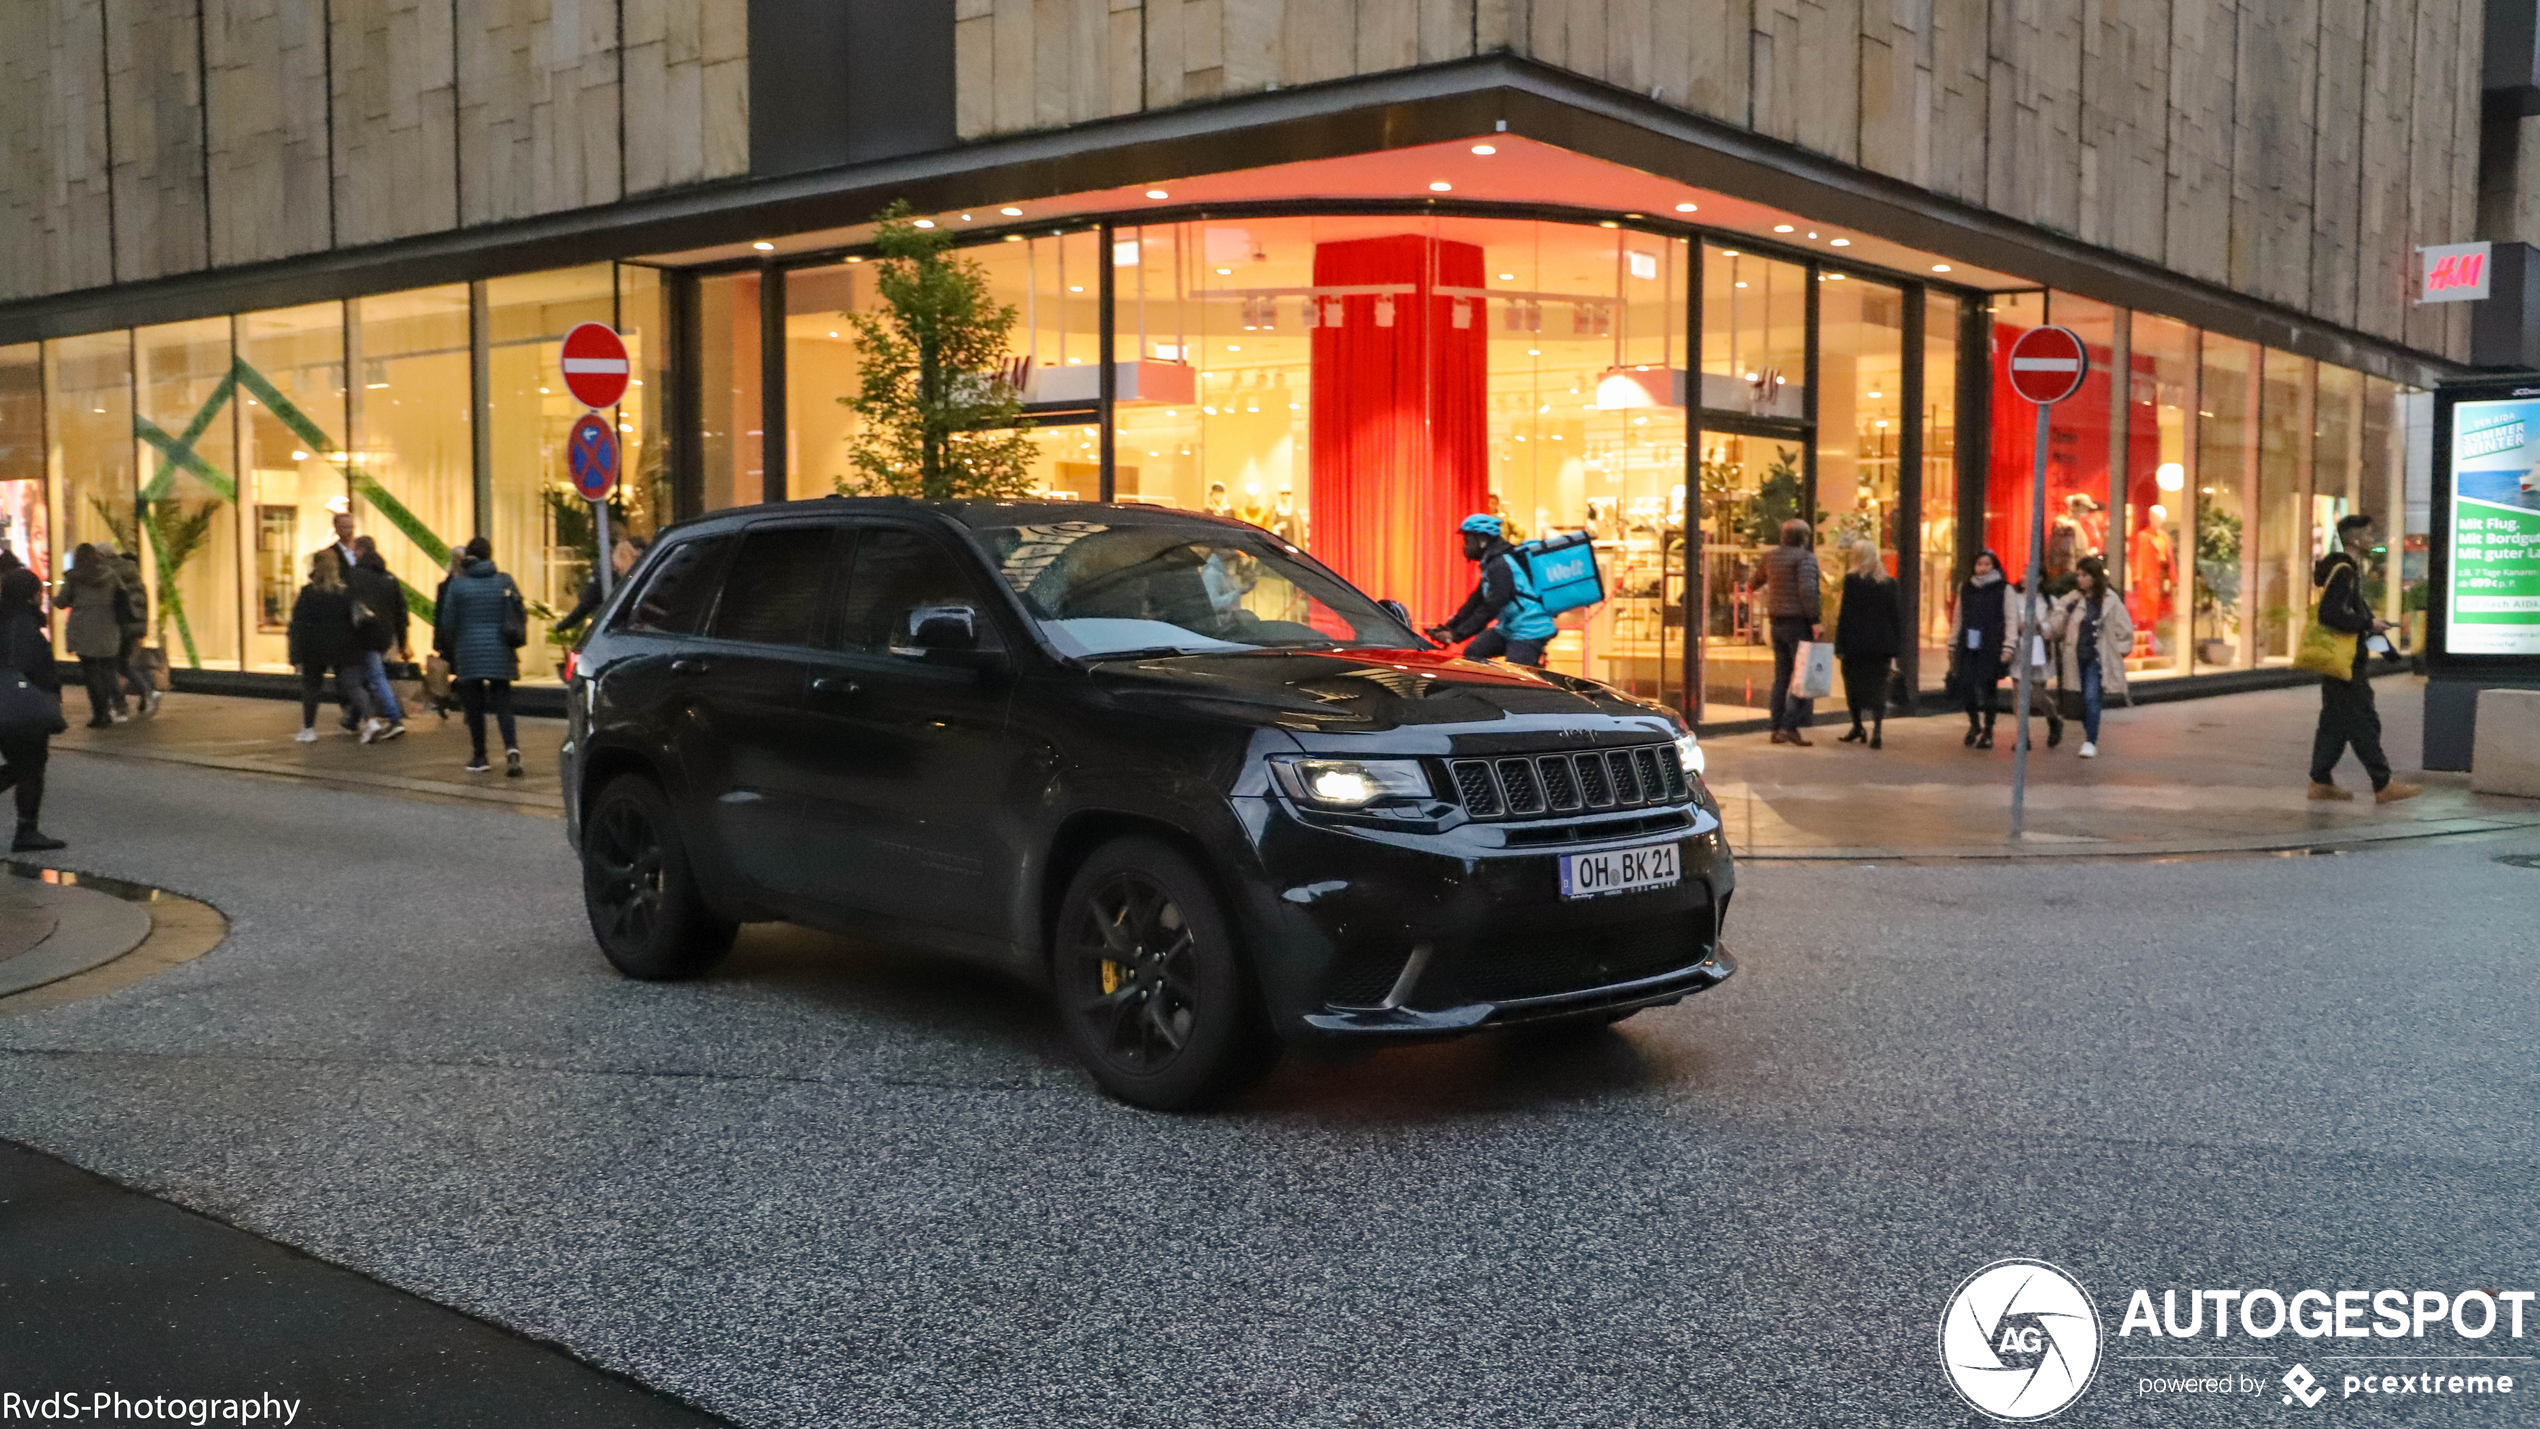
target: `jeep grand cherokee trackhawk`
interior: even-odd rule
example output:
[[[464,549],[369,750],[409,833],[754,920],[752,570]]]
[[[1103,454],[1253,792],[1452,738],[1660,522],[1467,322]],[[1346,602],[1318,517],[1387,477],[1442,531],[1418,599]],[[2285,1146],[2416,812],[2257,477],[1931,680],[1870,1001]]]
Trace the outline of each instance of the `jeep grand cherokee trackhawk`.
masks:
[[[728,949],[740,921],[779,919],[932,948],[999,968],[1050,990],[1072,1042],[1101,1086],[1133,1104],[1184,1110],[1224,1097],[1266,1066],[1284,1039],[1423,1039],[1521,1023],[1610,1021],[1715,986],[1735,969],[1719,942],[1734,874],[1697,745],[1672,712],[1585,679],[1452,657],[1428,647],[1398,607],[1369,598],[1276,535],[1232,521],[1141,506],[830,498],[724,512],[666,532],[575,654],[563,774],[590,922],[604,954],[626,975],[657,980],[701,973]]]

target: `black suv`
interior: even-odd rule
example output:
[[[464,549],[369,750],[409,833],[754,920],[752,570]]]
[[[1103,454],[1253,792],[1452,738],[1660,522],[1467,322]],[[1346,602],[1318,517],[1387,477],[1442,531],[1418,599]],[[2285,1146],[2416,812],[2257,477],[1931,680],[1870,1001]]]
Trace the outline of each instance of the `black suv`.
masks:
[[[562,774],[590,921],[604,954],[628,976],[693,976],[727,951],[739,921],[780,919],[940,949],[1048,986],[1082,1057],[1106,1090],[1143,1106],[1187,1109],[1224,1096],[1268,1063],[1282,1039],[1419,1039],[1517,1023],[1610,1021],[1715,986],[1735,969],[1720,943],[1733,865],[1695,743],[1672,712],[1587,680],[1452,657],[1428,647],[1398,606],[1370,599],[1292,545],[1252,525],[1145,506],[832,498],[727,511],[669,531],[622,587],[575,658]]]

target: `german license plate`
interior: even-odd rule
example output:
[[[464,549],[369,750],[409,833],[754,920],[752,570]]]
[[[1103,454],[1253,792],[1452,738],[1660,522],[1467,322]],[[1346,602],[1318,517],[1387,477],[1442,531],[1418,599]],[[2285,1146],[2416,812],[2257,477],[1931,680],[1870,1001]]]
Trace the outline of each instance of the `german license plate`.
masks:
[[[1568,900],[1668,887],[1680,883],[1680,844],[1670,842],[1625,849],[1563,855],[1558,859],[1561,896]]]

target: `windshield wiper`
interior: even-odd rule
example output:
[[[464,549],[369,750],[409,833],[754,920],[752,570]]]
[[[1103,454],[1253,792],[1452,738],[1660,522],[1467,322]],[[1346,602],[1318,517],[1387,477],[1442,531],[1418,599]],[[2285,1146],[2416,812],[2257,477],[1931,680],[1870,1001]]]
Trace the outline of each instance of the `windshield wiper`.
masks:
[[[1093,652],[1079,658],[1087,662],[1141,659],[1207,653],[1173,645],[1155,645],[1116,651]]]

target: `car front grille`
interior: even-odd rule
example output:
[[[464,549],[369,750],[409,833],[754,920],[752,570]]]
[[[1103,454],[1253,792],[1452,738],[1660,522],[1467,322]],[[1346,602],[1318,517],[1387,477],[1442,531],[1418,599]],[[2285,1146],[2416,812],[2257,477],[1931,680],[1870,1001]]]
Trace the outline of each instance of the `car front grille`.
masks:
[[[1714,937],[1712,909],[1705,907],[1594,927],[1571,933],[1542,932],[1481,940],[1459,949],[1441,950],[1438,963],[1423,980],[1411,1001],[1422,1007],[1440,1007],[1473,1002],[1493,1002],[1590,990],[1652,977],[1697,964],[1711,953]]]
[[[1643,745],[1629,748],[1450,761],[1454,785],[1468,815],[1476,819],[1529,819],[1552,815],[1593,813],[1685,802],[1691,794],[1672,745]]]

